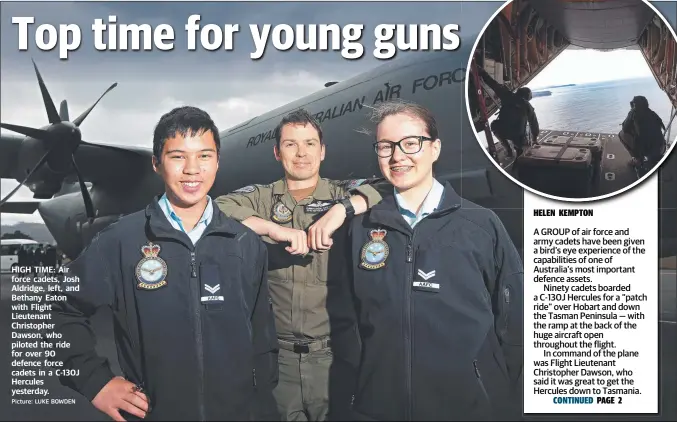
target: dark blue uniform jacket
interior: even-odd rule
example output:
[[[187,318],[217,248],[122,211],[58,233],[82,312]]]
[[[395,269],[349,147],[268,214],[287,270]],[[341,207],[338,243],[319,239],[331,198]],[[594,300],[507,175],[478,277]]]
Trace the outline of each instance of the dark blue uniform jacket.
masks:
[[[53,304],[55,328],[72,347],[58,350],[56,358],[65,362],[65,368],[79,370],[79,376],[62,377],[60,382],[80,392],[90,401],[113,376],[107,360],[95,354],[95,337],[87,320],[100,306],[110,306],[113,314],[115,339],[120,365],[126,379],[141,386],[149,398],[152,408],[145,420],[244,420],[277,418],[277,413],[272,391],[277,381],[277,344],[272,310],[267,287],[267,251],[259,237],[243,225],[224,216],[214,203],[214,217],[195,246],[186,234],[173,228],[160,208],[156,199],[146,209],[124,217],[100,232],[85,251],[70,266],[70,273],[79,277],[80,291],[68,293],[68,302]],[[137,265],[144,256],[141,248],[150,242],[160,246],[159,256],[166,264],[166,285],[158,288],[140,288]],[[145,276],[151,287],[158,279],[154,265],[159,267],[156,261],[146,267]]]
[[[411,229],[399,212],[393,196],[387,197],[365,214],[355,217],[350,226],[347,249],[349,274],[346,293],[353,296],[362,346],[359,375],[353,405],[354,417],[359,420],[448,420],[507,419],[521,416],[523,338],[523,266],[519,255],[500,220],[493,212],[460,198],[450,185],[446,185],[443,200],[438,209]],[[365,250],[365,244],[374,239],[383,241],[387,246],[373,244]],[[366,269],[363,263],[375,266],[382,262],[386,265],[375,269]]]

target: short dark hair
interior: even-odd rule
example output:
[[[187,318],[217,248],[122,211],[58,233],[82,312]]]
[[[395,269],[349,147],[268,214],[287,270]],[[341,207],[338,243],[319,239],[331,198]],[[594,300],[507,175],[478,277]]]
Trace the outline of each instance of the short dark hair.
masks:
[[[634,103],[635,107],[638,108],[642,108],[647,109],[649,108],[649,104],[647,98],[644,96],[635,96],[631,102],[632,103]]]
[[[438,139],[439,135],[436,121],[432,113],[426,108],[418,104],[402,101],[387,101],[374,108],[371,119],[377,127],[386,117],[394,115],[405,114],[417,118],[423,121],[429,136],[433,139]]]
[[[216,145],[217,159],[220,151],[220,141],[218,129],[208,113],[198,108],[189,106],[175,108],[161,117],[154,130],[153,141],[153,154],[159,163],[161,158],[163,148],[166,140],[171,138],[179,134],[184,137],[189,134],[195,135],[211,131]]]
[[[518,89],[517,89],[516,93],[518,97],[524,100],[529,101],[531,96],[531,89],[527,87],[522,87]]]
[[[320,125],[314,117],[304,109],[301,108],[293,111],[286,115],[280,122],[275,130],[276,144],[279,149],[281,138],[281,132],[283,127],[288,124],[296,125],[297,124],[303,125],[310,124],[315,128],[318,133],[320,143],[323,143],[323,134]]]

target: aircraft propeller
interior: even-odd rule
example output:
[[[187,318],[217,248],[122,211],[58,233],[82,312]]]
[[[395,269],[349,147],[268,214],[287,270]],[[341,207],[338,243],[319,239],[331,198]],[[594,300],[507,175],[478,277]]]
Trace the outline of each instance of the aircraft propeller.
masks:
[[[16,132],[37,140],[42,141],[47,151],[18,186],[0,201],[0,206],[4,205],[48,160],[51,167],[66,170],[72,168],[77,175],[85,206],[87,216],[91,221],[95,216],[94,207],[83,177],[76,163],[75,152],[80,145],[87,145],[95,147],[117,149],[111,146],[93,144],[82,140],[80,126],[94,108],[106,94],[116,87],[117,83],[112,84],[99,98],[95,103],[74,120],[70,121],[67,101],[63,100],[60,105],[60,109],[58,113],[37,66],[33,60],[35,71],[50,125],[43,129],[39,129],[4,123],[0,123],[0,127]]]

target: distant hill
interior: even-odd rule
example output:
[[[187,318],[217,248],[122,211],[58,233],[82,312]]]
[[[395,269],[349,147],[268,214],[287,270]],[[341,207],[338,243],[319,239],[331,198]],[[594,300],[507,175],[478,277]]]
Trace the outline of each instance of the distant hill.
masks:
[[[554,89],[558,88],[573,87],[577,85],[575,84],[566,84],[562,85],[554,85],[544,86],[536,88],[533,88],[533,90],[541,90]]]
[[[2,225],[0,228],[0,235],[6,233],[13,233],[17,230],[30,236],[35,241],[54,244],[56,242],[45,225],[40,223],[17,223],[12,225]]]

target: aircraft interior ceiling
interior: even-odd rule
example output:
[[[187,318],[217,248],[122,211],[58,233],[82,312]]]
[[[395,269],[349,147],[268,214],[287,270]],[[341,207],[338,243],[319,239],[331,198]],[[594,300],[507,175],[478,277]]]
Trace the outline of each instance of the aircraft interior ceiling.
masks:
[[[539,0],[530,2],[534,10],[551,25],[558,30],[569,43],[579,47],[597,49],[615,49],[633,46],[637,44],[646,26],[654,16],[654,11],[642,2],[637,0],[622,0],[587,2],[570,2],[558,0]]]
[[[670,29],[651,7],[638,0],[599,0],[595,1],[563,0],[515,0],[505,6],[484,31],[474,53],[474,62],[483,68],[499,82],[514,90],[527,84],[563,51],[568,48],[605,50],[624,49],[639,49],[660,88],[666,93],[673,106],[677,107],[677,46]],[[484,113],[477,97],[473,95],[469,99],[476,130],[481,131],[484,125]],[[489,117],[499,109],[497,99],[485,91],[486,112]],[[470,78],[473,88],[470,92],[474,92],[474,78]]]

